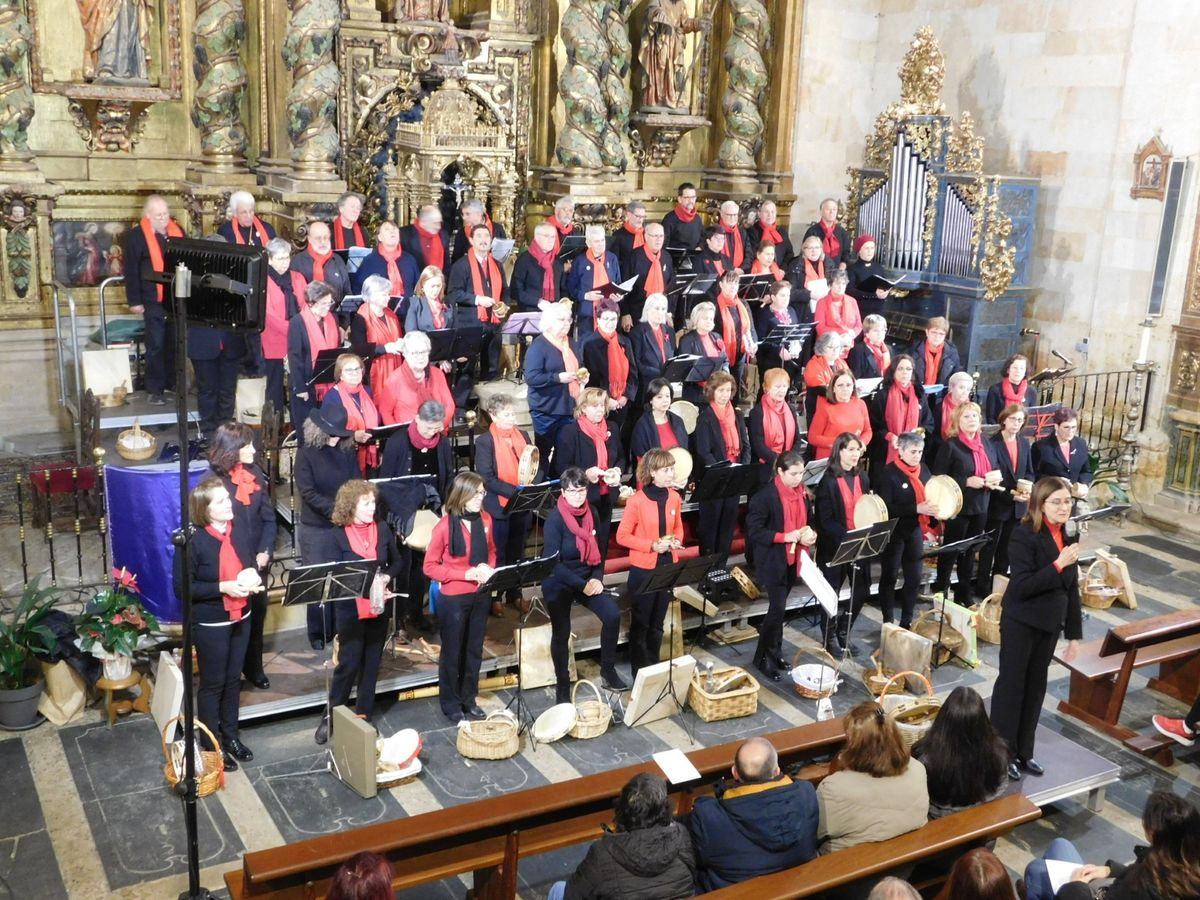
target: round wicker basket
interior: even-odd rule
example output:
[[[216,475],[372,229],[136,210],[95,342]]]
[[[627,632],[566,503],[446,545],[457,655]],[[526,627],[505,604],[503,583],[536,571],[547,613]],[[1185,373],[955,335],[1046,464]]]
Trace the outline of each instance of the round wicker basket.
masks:
[[[573,739],[589,739],[601,736],[606,732],[612,719],[612,710],[595,684],[591,680],[579,679],[572,689],[572,699],[577,711],[576,723],[568,733]],[[585,684],[595,693],[597,699],[580,701],[577,697],[578,689]]]

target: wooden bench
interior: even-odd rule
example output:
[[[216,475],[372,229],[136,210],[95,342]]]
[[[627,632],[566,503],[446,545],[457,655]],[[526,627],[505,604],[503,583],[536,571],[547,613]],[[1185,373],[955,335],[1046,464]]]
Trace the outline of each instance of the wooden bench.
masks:
[[[639,772],[659,772],[656,763],[648,762],[474,802],[468,808],[459,806],[245,854],[242,868],[224,876],[231,898],[321,898],[336,868],[358,851],[369,850],[390,858],[395,872],[394,887],[401,890],[470,872],[474,878],[474,896],[483,900],[511,900],[516,894],[519,859],[596,839],[602,826],[611,822],[614,803],[624,785]],[[837,752],[844,740],[844,721],[836,719],[783,730],[770,735],[784,768]],[[689,812],[696,797],[711,793],[714,783],[727,774],[739,741],[694,751],[687,755],[702,776],[700,783],[670,789],[679,815]],[[826,773],[823,765],[807,768],[800,776],[814,780]]]
[[[864,844],[836,851],[799,866],[755,878],[705,895],[714,899],[752,896],[757,900],[784,900],[818,895],[923,859],[1004,835],[1016,827],[1040,817],[1040,809],[1022,794],[1013,794],[933,821],[916,830],[885,841]]]
[[[1070,671],[1069,699],[1059,702],[1058,709],[1125,743],[1131,750],[1150,756],[1165,765],[1172,765],[1171,741],[1156,734],[1142,735],[1118,722],[1134,669],[1155,665],[1159,667],[1158,675],[1150,680],[1149,687],[1190,705],[1200,692],[1200,610],[1192,609],[1139,620],[1111,628],[1103,639],[1081,643],[1076,659],[1069,663],[1056,654],[1056,659]]]

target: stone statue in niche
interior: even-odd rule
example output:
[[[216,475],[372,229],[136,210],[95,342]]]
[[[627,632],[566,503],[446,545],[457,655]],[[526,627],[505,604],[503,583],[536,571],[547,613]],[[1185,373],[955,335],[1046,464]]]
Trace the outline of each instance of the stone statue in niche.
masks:
[[[153,0],[76,0],[85,37],[83,74],[86,80],[110,83],[148,83],[150,58],[149,41],[153,15]]]
[[[451,20],[449,8],[449,0],[397,0],[393,8],[393,15],[396,22],[417,21],[421,22],[434,21],[450,24]]]
[[[723,100],[723,108],[725,119],[724,138],[717,154],[721,166],[730,169],[753,170],[756,166],[756,158],[763,141],[764,124],[759,108],[767,91],[769,77],[763,55],[770,45],[770,24],[768,12],[760,0],[730,0],[733,28],[724,50],[724,61],[728,74],[728,84]]]
[[[686,93],[688,72],[684,64],[686,34],[710,30],[711,19],[690,16],[685,0],[650,0],[647,6],[645,24],[638,58],[643,70],[642,111],[675,113],[688,111]]]

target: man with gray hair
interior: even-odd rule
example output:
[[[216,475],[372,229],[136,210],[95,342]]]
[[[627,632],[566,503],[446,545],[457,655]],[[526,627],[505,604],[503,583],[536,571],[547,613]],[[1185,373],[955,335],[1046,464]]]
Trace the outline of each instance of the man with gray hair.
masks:
[[[625,220],[623,226],[609,237],[608,248],[617,258],[621,274],[621,281],[633,277],[633,254],[644,245],[643,229],[646,219],[646,204],[636,200],[628,203],[625,208]]]
[[[578,340],[582,339],[594,330],[595,317],[594,313],[595,305],[605,298],[600,289],[610,284],[616,284],[621,279],[617,257],[606,249],[606,236],[603,226],[596,224],[586,226],[587,251],[575,260],[565,279],[564,294],[575,303]]]
[[[554,250],[556,254],[560,252],[562,239],[580,231],[580,226],[575,223],[575,201],[569,194],[555,200],[552,214],[546,219],[546,223],[552,225],[556,231]]]
[[[748,270],[754,256],[754,251],[750,244],[749,236],[740,223],[741,213],[739,204],[733,200],[727,200],[720,205],[719,224],[726,235],[725,255],[730,259],[731,267]]]
[[[475,226],[482,225],[487,228],[493,240],[507,238],[506,232],[502,225],[494,222],[487,212],[484,204],[480,199],[472,198],[463,201],[460,206],[462,224],[455,234],[451,254],[451,265],[463,257],[472,245],[472,236]]]
[[[153,405],[165,405],[164,391],[173,388],[175,383],[174,342],[167,337],[167,322],[164,304],[172,301],[168,286],[149,280],[154,276],[164,274],[167,237],[184,237],[184,232],[171,216],[167,202],[161,195],[152,195],[146,200],[140,222],[126,233],[123,239],[123,254],[125,269],[125,291],[130,312],[144,316],[145,372],[145,388]]]
[[[878,882],[868,895],[867,900],[921,900],[921,894],[907,882],[896,877],[889,876]]]
[[[352,247],[368,247],[364,231],[359,220],[362,212],[364,197],[356,192],[345,192],[338,197],[337,204],[338,214],[330,224],[332,235],[332,245],[335,250],[346,250]]]
[[[291,264],[292,270],[301,274],[310,283],[317,281],[327,283],[333,292],[335,313],[344,296],[351,292],[351,282],[347,267],[342,258],[333,252],[331,244],[331,233],[329,225],[323,221],[316,220],[308,223],[307,234],[307,245],[304,251],[295,255]]]
[[[443,229],[443,218],[441,210],[435,205],[424,205],[418,210],[416,221],[400,229],[400,242],[404,253],[410,255],[416,263],[417,271],[423,271],[426,266],[433,265],[446,273],[450,264],[449,234]]]
[[[817,851],[818,803],[815,789],[811,783],[781,774],[776,750],[767,738],[755,737],[743,743],[737,751],[731,771],[733,783],[721,782],[716,787],[715,796],[697,798],[688,823],[697,861],[696,884],[701,892],[712,891],[762,875],[794,867],[815,858]]]
[[[520,311],[527,312],[544,309],[547,304],[555,304],[560,298],[563,279],[563,264],[554,251],[557,233],[549,223],[543,222],[534,227],[533,239],[527,248],[518,258],[513,268],[510,293]]]
[[[629,292],[620,302],[622,315],[621,324],[624,331],[630,331],[635,321],[640,321],[645,298],[651,294],[660,293],[667,294],[670,299],[675,272],[672,257],[665,249],[665,229],[661,223],[650,223],[643,229],[643,245],[633,252],[630,261],[631,269],[625,274],[625,278],[636,277],[637,281]],[[683,312],[681,308],[673,311],[673,325],[682,324]]]
[[[274,228],[260,219],[256,214],[256,200],[248,191],[238,190],[231,193],[226,212],[228,220],[220,225],[217,231],[228,243],[265,247],[276,235]]]

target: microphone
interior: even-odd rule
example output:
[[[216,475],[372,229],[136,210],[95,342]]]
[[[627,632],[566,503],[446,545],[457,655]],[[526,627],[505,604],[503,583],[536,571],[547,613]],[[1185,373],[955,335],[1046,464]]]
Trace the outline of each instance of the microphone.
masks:
[[[1060,352],[1056,350],[1051,350],[1051,354],[1058,359],[1064,363],[1069,367],[1073,367],[1073,363],[1064,355]]]
[[[1035,329],[1029,328],[1022,328],[1019,333],[1022,336],[1040,336],[1040,331]]]
[[[1079,526],[1074,518],[1068,518],[1064,525],[1063,531],[1065,537],[1070,539],[1073,541],[1079,537]]]

